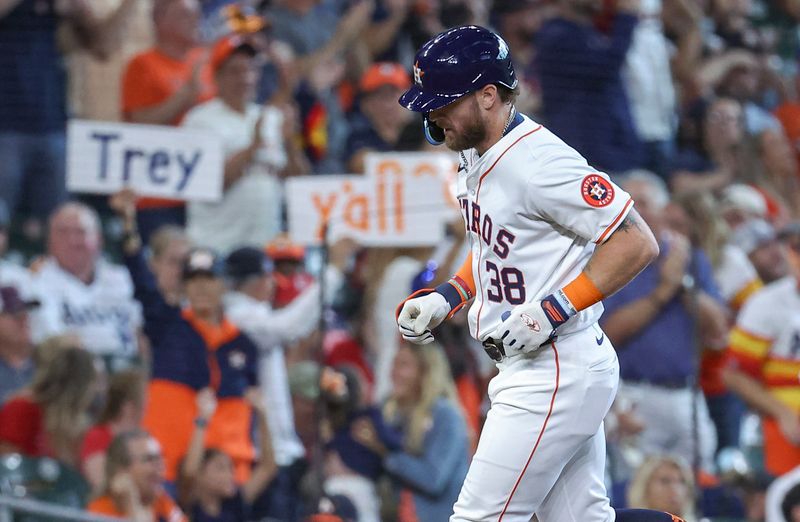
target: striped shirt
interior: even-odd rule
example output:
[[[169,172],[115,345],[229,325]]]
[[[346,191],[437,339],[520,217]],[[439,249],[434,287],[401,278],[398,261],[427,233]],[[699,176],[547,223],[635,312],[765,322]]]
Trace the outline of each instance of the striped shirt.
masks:
[[[729,353],[740,369],[761,381],[779,400],[800,412],[800,285],[795,277],[789,276],[774,282],[755,293],[743,306],[729,340]]]

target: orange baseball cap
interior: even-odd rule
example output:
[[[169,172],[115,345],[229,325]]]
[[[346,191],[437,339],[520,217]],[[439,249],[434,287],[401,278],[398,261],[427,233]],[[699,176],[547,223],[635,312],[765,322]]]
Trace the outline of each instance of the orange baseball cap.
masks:
[[[411,81],[408,73],[404,67],[397,63],[389,62],[381,62],[372,64],[362,76],[358,86],[362,92],[371,92],[383,86],[388,85],[396,87],[402,90],[408,89],[411,85]]]
[[[303,246],[293,242],[287,234],[281,234],[265,246],[264,250],[268,257],[274,261],[283,260],[291,260],[302,261],[305,256],[305,250]]]
[[[259,53],[255,46],[250,43],[246,38],[238,34],[233,34],[221,38],[213,45],[210,58],[210,64],[212,71],[216,72],[227,59],[235,52],[243,52],[251,56],[255,56]]]

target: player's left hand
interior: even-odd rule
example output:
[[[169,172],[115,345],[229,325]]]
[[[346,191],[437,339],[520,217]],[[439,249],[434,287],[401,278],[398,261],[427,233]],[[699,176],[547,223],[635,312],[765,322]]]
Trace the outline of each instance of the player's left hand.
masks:
[[[503,321],[490,336],[493,340],[502,342],[506,357],[527,353],[537,349],[553,339],[555,335],[555,328],[567,319],[558,317],[553,320],[542,305],[543,301],[519,305],[503,315]]]

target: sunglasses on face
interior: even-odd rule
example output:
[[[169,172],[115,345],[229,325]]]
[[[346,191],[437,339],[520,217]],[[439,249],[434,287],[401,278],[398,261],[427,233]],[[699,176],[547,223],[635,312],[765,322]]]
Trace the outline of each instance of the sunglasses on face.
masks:
[[[159,462],[163,460],[163,457],[161,453],[148,453],[138,457],[137,459],[140,463],[147,464]]]

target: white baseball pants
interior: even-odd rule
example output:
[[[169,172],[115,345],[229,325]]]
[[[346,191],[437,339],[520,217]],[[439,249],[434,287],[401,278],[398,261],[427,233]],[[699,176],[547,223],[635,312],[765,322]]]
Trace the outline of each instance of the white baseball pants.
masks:
[[[488,385],[491,405],[478,447],[449,522],[530,522],[535,513],[540,522],[611,522],[615,516],[608,500],[604,483],[605,441],[602,422],[614,399],[619,380],[619,368],[615,351],[598,325],[563,337],[534,353],[511,358],[498,364],[500,372]]]

